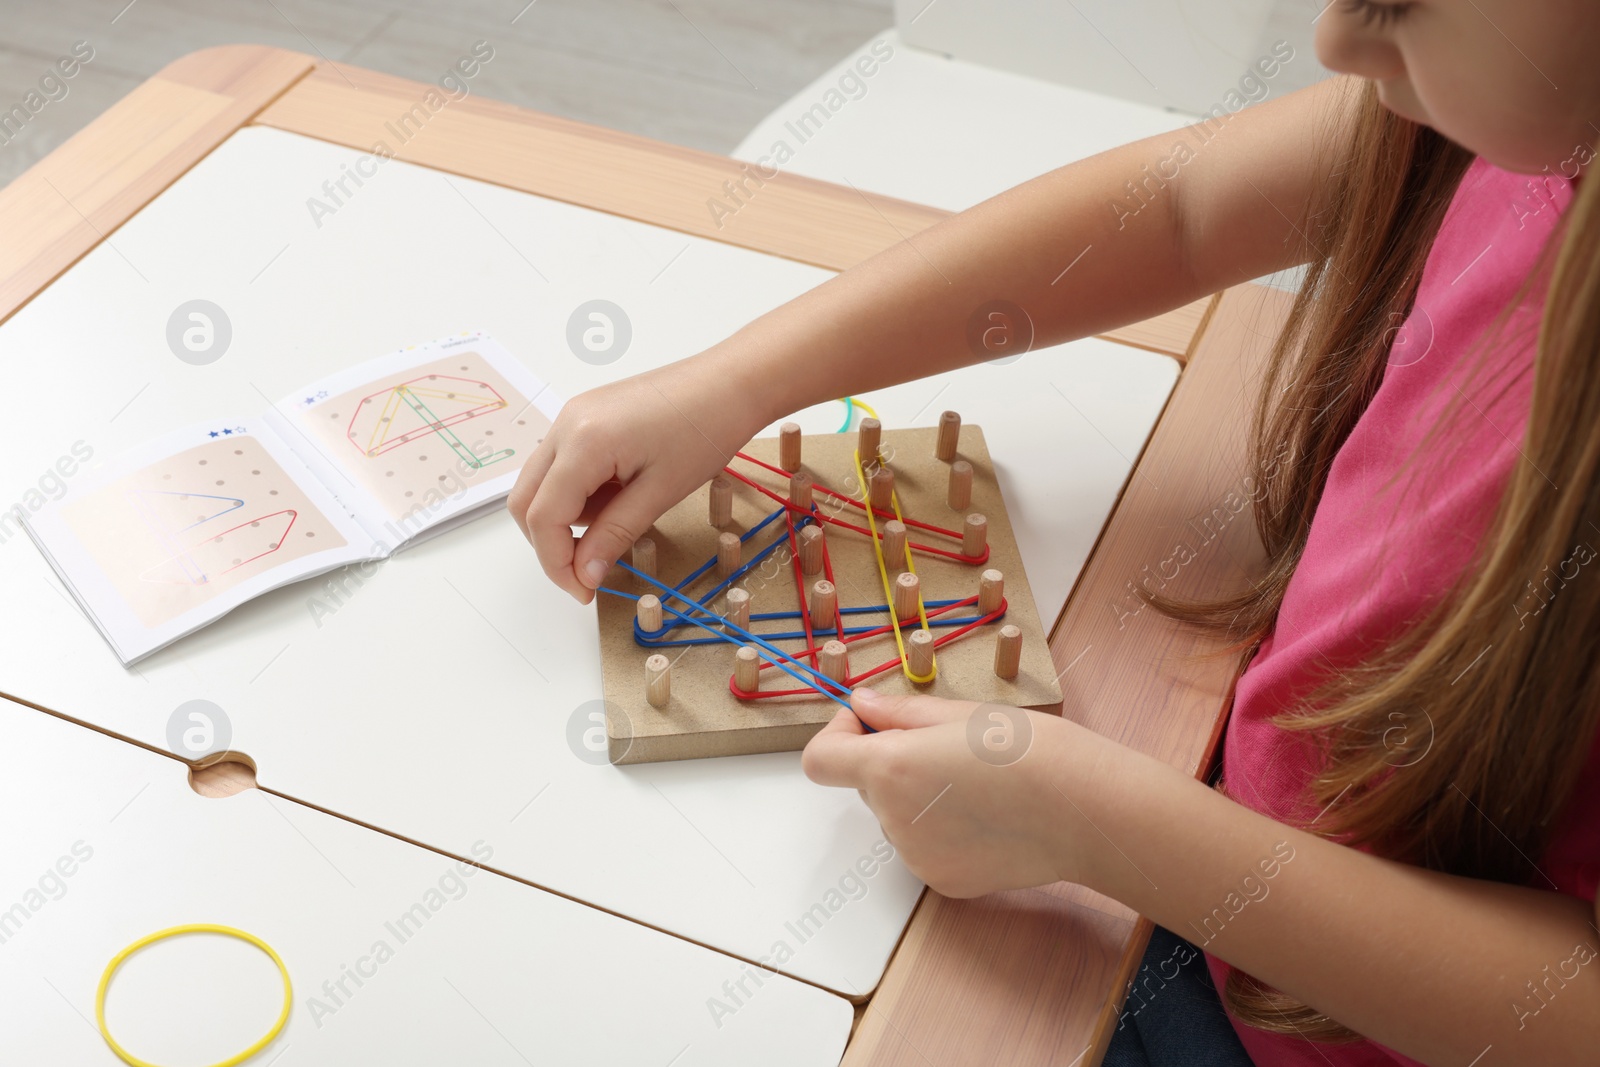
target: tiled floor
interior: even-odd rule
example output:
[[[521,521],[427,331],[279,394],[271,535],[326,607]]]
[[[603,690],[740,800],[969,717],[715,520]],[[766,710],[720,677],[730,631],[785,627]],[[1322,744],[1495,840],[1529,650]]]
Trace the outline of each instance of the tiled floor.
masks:
[[[471,87],[485,96],[699,148],[727,152],[759,120],[867,37],[893,22],[890,0],[349,0],[0,0],[0,185],[8,181],[169,61],[187,52],[221,43],[259,42],[422,80],[434,80],[478,41],[488,41],[495,53]],[[46,102],[22,125],[4,120],[81,40],[93,49],[93,58],[68,82],[48,82],[31,103]]]

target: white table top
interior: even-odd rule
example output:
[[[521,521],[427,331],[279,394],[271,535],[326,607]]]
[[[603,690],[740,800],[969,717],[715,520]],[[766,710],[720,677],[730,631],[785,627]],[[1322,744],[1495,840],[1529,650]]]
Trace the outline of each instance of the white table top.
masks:
[[[0,690],[164,749],[172,711],[188,699],[213,700],[231,720],[233,747],[255,759],[263,786],[460,856],[480,839],[494,845],[494,868],[735,955],[758,960],[793,938],[786,925],[819,903],[882,837],[854,792],[816,788],[802,777],[797,753],[614,768],[585,761],[568,746],[569,728],[601,694],[594,616],[550,587],[509,519],[497,514],[398,555],[318,619],[310,608],[332,596],[319,580],[262,597],[129,671],[121,668],[23,535],[0,542]],[[14,404],[0,427],[0,500],[19,502],[78,441],[102,458],[173,427],[217,416],[250,417],[301,383],[386,350],[468,328],[486,328],[564,396],[695,352],[830,275],[822,270],[390,160],[317,226],[306,202],[358,161],[358,152],[273,130],[248,127],[223,145],[0,328],[0,360]],[[1171,359],[1092,339],[883,391],[870,397],[887,426],[931,424],[944,406],[985,427],[1039,603],[1062,603],[1177,377]],[[884,867],[782,966],[786,972],[851,995],[873,989],[922,887],[896,863]],[[595,367],[572,356],[564,339],[571,310],[595,297],[620,304],[633,321],[633,345],[617,363]],[[181,363],[166,347],[167,316],[193,298],[215,301],[232,320],[232,348],[208,367]],[[801,414],[807,433],[835,428],[843,412],[837,404]]]
[[[769,973],[756,985],[743,962],[259,791],[210,800],[190,790],[182,763],[29,708],[0,700],[0,807],[8,831],[0,869],[0,997],[7,1007],[0,1033],[0,1063],[120,1064],[93,1027],[96,984],[114,954],[141,936],[176,925],[210,921],[258,935],[281,955],[293,983],[293,1008],[283,1033],[252,1063],[429,1065],[610,1064],[836,1064],[850,1032],[849,1002],[812,986]],[[158,942],[124,962],[109,990],[106,1019],[113,1036],[135,1055],[162,1064],[214,1063],[247,1047],[267,1031],[284,1001],[281,980],[268,958],[253,946],[212,935]],[[483,842],[476,855],[493,863],[493,846]]]

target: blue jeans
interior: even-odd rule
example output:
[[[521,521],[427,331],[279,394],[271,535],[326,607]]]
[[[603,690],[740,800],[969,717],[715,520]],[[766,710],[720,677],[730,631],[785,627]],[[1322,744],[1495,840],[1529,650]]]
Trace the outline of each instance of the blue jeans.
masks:
[[[1158,925],[1154,930],[1108,1048],[1102,1067],[1252,1067],[1252,1063],[1227,1017],[1212,982],[1201,950]]]

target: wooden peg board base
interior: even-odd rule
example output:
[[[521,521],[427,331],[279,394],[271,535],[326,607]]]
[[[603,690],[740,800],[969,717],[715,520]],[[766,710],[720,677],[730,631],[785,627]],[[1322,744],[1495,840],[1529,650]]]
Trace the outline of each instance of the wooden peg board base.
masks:
[[[936,428],[884,430],[881,442],[904,517],[959,531],[966,513],[982,513],[988,520],[989,559],[980,566],[917,551],[913,557],[924,601],[974,597],[984,568],[1003,571],[1008,613],[937,648],[937,678],[925,685],[913,684],[897,664],[861,683],[885,693],[911,693],[1054,709],[1062,697],[1041,621],[980,427],[962,426],[958,456],[974,467],[971,505],[956,512],[945,503],[949,464],[934,457]],[[742,701],[729,690],[736,646],[727,642],[679,647],[643,647],[634,640],[635,600],[601,593],[597,601],[611,762],[625,764],[798,750],[833,716],[840,705],[818,694]],[[708,486],[691,495],[663,516],[647,535],[657,542],[657,578],[672,586],[716,555],[719,530],[709,524]],[[830,523],[823,525],[841,607],[884,605],[887,601],[869,537]],[[801,467],[818,485],[862,500],[853,460],[856,433],[804,436]],[[751,615],[800,610],[792,555],[782,546],[737,580],[751,595]],[[777,502],[735,479],[732,523],[725,529],[744,535],[779,507]],[[1013,680],[993,674],[995,636],[1004,623],[1023,630],[1022,666]],[[849,644],[851,675],[898,656],[892,632]],[[657,651],[672,659],[670,701],[658,709],[645,699],[645,659]],[[787,499],[788,478],[736,457],[729,467]],[[743,559],[747,561],[775,538],[788,539],[782,516],[745,542]],[[865,528],[864,512],[817,493],[818,510]],[[961,552],[960,541],[910,526],[909,541]],[[778,439],[752,440],[743,453],[777,466]],[[801,683],[771,666],[761,671],[762,689],[796,689]],[[628,592],[654,591],[617,566],[605,584]],[[752,633],[798,631],[800,620],[752,620]],[[698,599],[721,581],[713,567],[684,592]],[[845,626],[885,624],[889,614],[845,616]],[[710,637],[704,630],[685,624],[669,637]],[[792,639],[773,643],[794,656],[805,642]],[[976,605],[956,608],[950,614],[968,618],[979,615]],[[726,609],[721,593],[707,605],[719,614]],[[934,627],[936,638],[950,630]]]

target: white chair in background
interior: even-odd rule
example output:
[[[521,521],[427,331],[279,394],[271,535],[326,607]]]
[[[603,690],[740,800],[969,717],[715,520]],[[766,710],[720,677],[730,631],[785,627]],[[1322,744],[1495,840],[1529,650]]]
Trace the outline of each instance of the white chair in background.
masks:
[[[1311,51],[1312,20],[1321,4],[1314,0],[895,0],[896,27],[868,41],[756,125],[732,155],[773,168],[957,211],[1043,172],[1133,139],[1152,135],[1304,86],[1326,75]]]

